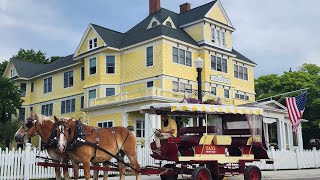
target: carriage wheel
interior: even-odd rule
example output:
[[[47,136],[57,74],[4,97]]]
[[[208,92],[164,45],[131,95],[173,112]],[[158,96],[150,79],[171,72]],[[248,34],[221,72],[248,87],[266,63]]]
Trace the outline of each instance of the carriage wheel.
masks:
[[[201,166],[197,167],[194,171],[193,169],[192,176],[192,180],[210,180],[212,179],[211,174],[208,168]]]
[[[245,170],[244,177],[245,180],[261,180],[261,170],[256,166],[247,166]]]
[[[178,178],[178,174],[174,174],[176,175],[160,175],[161,180],[177,180]],[[162,167],[169,168],[170,168],[174,169],[175,167],[175,165],[171,164],[166,164]]]

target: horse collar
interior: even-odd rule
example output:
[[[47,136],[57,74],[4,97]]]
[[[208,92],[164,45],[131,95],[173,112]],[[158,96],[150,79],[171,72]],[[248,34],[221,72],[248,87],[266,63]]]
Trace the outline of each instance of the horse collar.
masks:
[[[42,141],[43,145],[41,146],[45,149],[52,148],[56,147],[58,143],[57,136],[57,124],[55,121],[54,126],[53,128],[52,128],[50,136],[47,142],[46,143]]]
[[[75,131],[73,141],[72,139],[71,143],[68,143],[67,146],[67,150],[71,150],[82,145],[83,145],[84,141],[85,135],[83,132],[83,123],[82,125],[81,121],[77,120],[76,123]]]

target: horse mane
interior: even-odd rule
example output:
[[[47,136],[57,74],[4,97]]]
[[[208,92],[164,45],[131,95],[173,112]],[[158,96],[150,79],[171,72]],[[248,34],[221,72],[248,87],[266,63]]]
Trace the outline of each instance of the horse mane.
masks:
[[[43,125],[44,121],[50,121],[55,122],[53,120],[48,117],[44,115],[41,114],[36,116],[38,116],[38,121],[40,125]]]

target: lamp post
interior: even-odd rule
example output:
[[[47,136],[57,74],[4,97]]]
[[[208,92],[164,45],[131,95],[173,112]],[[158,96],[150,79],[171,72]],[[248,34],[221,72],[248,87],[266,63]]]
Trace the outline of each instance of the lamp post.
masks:
[[[195,66],[197,70],[198,74],[197,80],[198,84],[198,99],[202,104],[202,82],[201,75],[202,69],[204,65],[204,61],[205,60],[201,59],[201,57],[198,57],[195,61]],[[201,116],[200,118],[199,116],[199,127],[201,127],[203,125],[202,120]]]

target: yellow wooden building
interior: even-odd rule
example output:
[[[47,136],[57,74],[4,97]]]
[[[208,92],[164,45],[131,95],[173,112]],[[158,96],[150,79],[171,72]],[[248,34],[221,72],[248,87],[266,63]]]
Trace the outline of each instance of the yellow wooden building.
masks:
[[[139,108],[143,105],[162,102],[178,102],[187,97],[197,97],[190,89],[197,89],[197,73],[194,61],[200,56],[204,61],[204,67],[202,71],[202,90],[207,91],[204,95],[204,99],[215,99],[220,98],[223,104],[238,105],[255,101],[254,80],[254,68],[256,64],[235,50],[232,40],[232,34],[235,30],[220,1],[216,0],[193,9],[189,3],[180,5],[180,13],[174,12],[160,7],[160,0],[149,0],[149,16],[126,32],[119,32],[93,24],[89,24],[74,54],[62,58],[50,64],[45,65],[26,62],[15,59],[11,59],[4,73],[4,77],[12,78],[19,84],[24,101],[23,110],[19,112],[20,116],[25,117],[32,111],[50,116],[67,117],[74,116],[78,119],[82,114],[84,123],[96,126],[108,127],[113,126],[126,126],[131,125],[135,127],[135,132],[138,137],[145,137],[145,130],[148,126],[144,115],[139,114]]]

